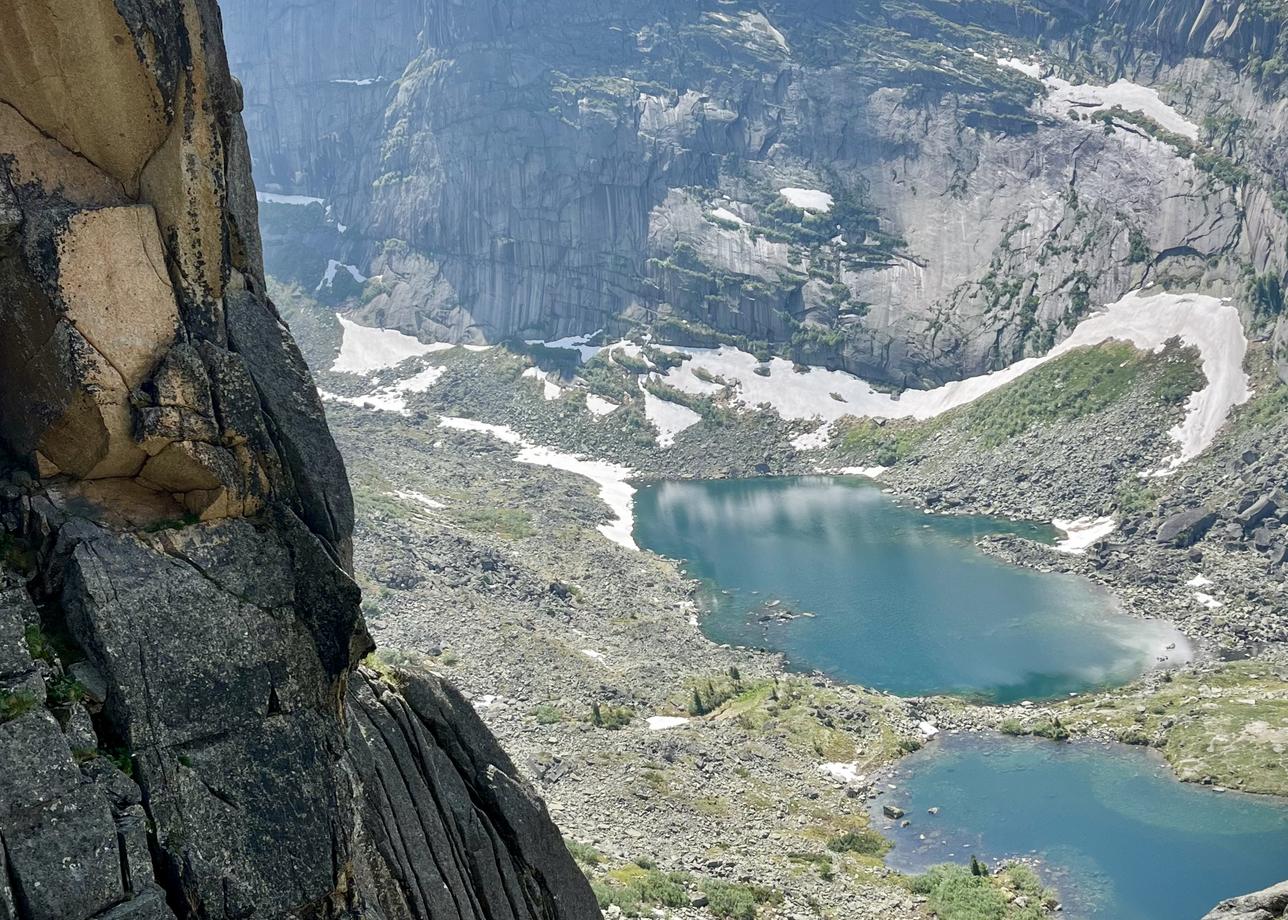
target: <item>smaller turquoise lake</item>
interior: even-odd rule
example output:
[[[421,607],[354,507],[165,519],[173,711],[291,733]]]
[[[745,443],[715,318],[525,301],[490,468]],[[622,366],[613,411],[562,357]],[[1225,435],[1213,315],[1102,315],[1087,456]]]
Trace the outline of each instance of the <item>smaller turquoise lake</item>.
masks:
[[[901,760],[897,770],[882,781],[895,785],[872,803],[873,825],[895,843],[886,864],[910,874],[943,862],[966,863],[972,854],[989,862],[1014,857],[1037,858],[1039,875],[1057,889],[1069,920],[1197,920],[1220,900],[1280,882],[1288,868],[1288,801],[1197,787],[1177,781],[1163,762],[1146,749],[989,736],[950,735]],[[894,803],[906,811],[907,829],[881,815],[881,805]]]
[[[838,679],[907,696],[947,693],[994,702],[1049,698],[1128,682],[1162,658],[1179,661],[1188,655],[1185,640],[1170,624],[1138,620],[1123,613],[1109,594],[1083,578],[1034,571],[1000,562],[973,545],[984,534],[1013,533],[1048,542],[1055,537],[1051,528],[984,517],[930,515],[899,505],[869,482],[840,476],[652,483],[640,486],[635,503],[635,539],[640,546],[687,563],[687,571],[706,585],[704,632],[716,641],[782,651],[793,668],[822,671]]]

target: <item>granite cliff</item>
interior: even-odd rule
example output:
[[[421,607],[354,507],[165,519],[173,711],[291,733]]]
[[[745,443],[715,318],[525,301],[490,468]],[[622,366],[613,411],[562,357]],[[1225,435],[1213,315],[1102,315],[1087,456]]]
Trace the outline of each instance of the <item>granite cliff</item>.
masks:
[[[599,916],[593,896],[540,802],[458,692],[419,667],[376,664],[352,575],[353,499],[310,374],[265,292],[257,209],[241,112],[243,92],[227,70],[219,8],[212,0],[17,0],[0,13],[0,466],[0,916],[14,920],[101,918],[585,918]]]
[[[362,320],[430,338],[476,342],[650,328],[661,339],[689,346],[721,341],[838,367],[896,385],[927,385],[989,370],[1047,350],[1092,309],[1151,282],[1233,297],[1256,335],[1285,337],[1282,295],[1288,233],[1283,7],[1251,0],[1102,0],[1093,4],[972,2],[611,4],[558,0],[461,5],[430,0],[398,0],[373,13],[354,2],[228,3],[233,69],[245,78],[252,151],[264,186],[283,196],[265,206],[269,271],[324,295]]]

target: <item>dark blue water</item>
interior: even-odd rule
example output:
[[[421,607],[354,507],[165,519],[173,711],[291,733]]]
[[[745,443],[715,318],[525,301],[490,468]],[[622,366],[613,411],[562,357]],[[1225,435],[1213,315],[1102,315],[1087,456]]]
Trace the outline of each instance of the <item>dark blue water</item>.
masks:
[[[1043,880],[1056,886],[1070,920],[1196,920],[1220,900],[1269,886],[1288,876],[1288,801],[1208,789],[1180,783],[1160,760],[1145,749],[993,736],[949,736],[902,760],[889,782],[897,785],[873,803],[874,825],[895,842],[886,863],[904,872],[916,872],[942,862],[968,862],[972,853],[985,860],[1036,855]],[[912,824],[905,829],[881,816],[880,806],[888,801],[902,806]],[[936,817],[926,813],[931,806],[942,809]]]
[[[1041,573],[1003,563],[978,551],[973,542],[984,534],[1006,532],[1050,540],[1050,528],[981,517],[927,515],[897,504],[868,482],[845,478],[807,477],[658,483],[640,487],[635,504],[635,540],[644,548],[688,562],[688,571],[708,586],[703,630],[717,642],[768,647],[783,652],[793,667],[820,670],[842,680],[907,695],[950,693],[1001,702],[1052,697],[1130,681],[1164,655],[1177,662],[1186,654],[1184,640],[1169,624],[1137,620],[1121,612],[1109,594],[1080,577]],[[780,622],[783,612],[816,614]]]

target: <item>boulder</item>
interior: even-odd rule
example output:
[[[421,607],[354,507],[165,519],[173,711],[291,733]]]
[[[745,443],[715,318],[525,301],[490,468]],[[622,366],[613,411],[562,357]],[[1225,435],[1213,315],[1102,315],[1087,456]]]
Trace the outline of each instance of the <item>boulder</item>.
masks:
[[[1188,547],[1200,541],[1217,519],[1216,513],[1204,507],[1200,507],[1175,514],[1163,521],[1156,533],[1157,542],[1180,547]]]

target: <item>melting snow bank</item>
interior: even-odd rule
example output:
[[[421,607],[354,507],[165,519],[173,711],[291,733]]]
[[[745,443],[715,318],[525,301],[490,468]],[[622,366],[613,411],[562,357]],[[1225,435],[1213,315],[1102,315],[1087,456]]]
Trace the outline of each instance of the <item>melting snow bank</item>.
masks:
[[[982,397],[1039,366],[1077,348],[1096,345],[1111,339],[1125,340],[1140,349],[1159,350],[1174,336],[1199,350],[1208,385],[1189,399],[1184,422],[1170,433],[1179,446],[1179,455],[1168,463],[1168,472],[1207,448],[1232,409],[1251,396],[1243,366],[1247,343],[1236,308],[1205,294],[1133,293],[1083,320],[1067,338],[1043,357],[1025,359],[993,373],[952,382],[931,390],[908,390],[897,396],[879,392],[862,379],[845,372],[814,368],[798,374],[791,361],[775,357],[765,366],[752,355],[727,346],[716,349],[686,349],[691,357],[665,375],[666,383],[686,392],[702,395],[713,392],[713,384],[696,376],[696,370],[728,381],[736,388],[735,401],[747,408],[767,404],[785,419],[833,422],[844,416],[928,419]],[[816,443],[820,432],[813,432],[803,443]],[[769,374],[755,373],[758,367]]]
[[[465,418],[443,417],[440,421],[440,427],[480,432],[521,448],[515,460],[522,463],[550,467],[583,476],[595,482],[599,487],[600,498],[615,515],[615,519],[596,528],[609,539],[628,549],[638,550],[633,538],[633,501],[635,490],[627,481],[636,474],[627,467],[604,461],[590,460],[532,444],[508,426],[490,424]]]
[[[1072,554],[1083,554],[1088,547],[1112,533],[1116,528],[1116,521],[1111,517],[1094,518],[1085,517],[1074,520],[1066,520],[1056,519],[1052,521],[1054,527],[1066,534],[1065,538],[1054,547],[1059,551]]]
[[[360,374],[368,374],[378,370],[396,366],[406,359],[452,348],[448,343],[423,343],[414,337],[394,330],[362,326],[336,314],[342,328],[342,339],[340,352],[332,367],[332,371]]]

